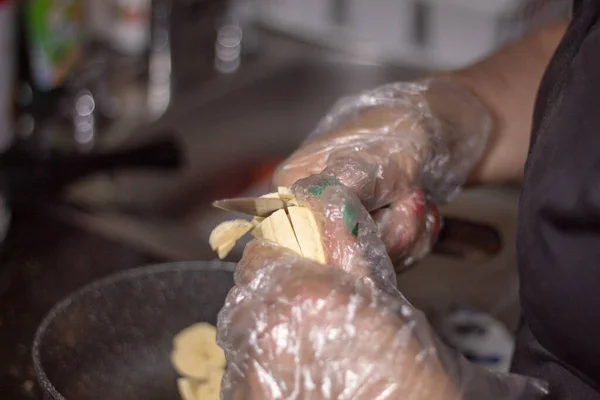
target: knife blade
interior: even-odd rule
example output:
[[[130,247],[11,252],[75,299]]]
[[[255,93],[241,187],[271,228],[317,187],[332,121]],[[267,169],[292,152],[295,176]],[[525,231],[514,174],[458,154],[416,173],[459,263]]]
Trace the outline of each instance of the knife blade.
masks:
[[[213,206],[227,211],[231,211],[259,217],[267,217],[277,210],[285,208],[285,204],[283,200],[275,198],[235,198],[233,199],[226,199],[213,202]]]

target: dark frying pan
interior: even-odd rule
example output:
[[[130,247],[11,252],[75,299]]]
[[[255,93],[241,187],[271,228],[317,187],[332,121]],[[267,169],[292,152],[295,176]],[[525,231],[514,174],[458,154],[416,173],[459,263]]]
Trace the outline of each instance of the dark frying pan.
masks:
[[[215,261],[203,262],[172,263],[126,271],[84,287],[56,305],[46,317],[37,331],[32,351],[35,370],[46,399],[100,399],[123,400],[135,399],[154,400],[180,400],[176,385],[176,372],[172,369],[169,358],[173,337],[182,329],[198,321],[206,321],[214,324],[228,292],[233,285],[234,264]]]

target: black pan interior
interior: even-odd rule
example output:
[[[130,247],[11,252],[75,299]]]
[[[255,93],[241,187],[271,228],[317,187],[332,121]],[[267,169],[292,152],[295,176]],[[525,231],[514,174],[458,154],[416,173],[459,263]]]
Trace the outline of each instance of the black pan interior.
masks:
[[[198,321],[205,321],[214,324],[228,292],[233,285],[233,264],[220,262],[200,262],[168,264],[134,270],[119,274],[86,287],[57,305],[46,318],[38,330],[33,349],[34,362],[39,380],[48,399],[114,399],[179,400],[176,385],[176,374],[171,366],[169,358],[173,337],[182,329]]]

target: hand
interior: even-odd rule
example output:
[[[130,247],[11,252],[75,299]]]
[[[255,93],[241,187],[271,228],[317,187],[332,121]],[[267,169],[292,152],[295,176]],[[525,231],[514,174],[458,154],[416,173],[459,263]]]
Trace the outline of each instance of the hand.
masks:
[[[229,365],[223,383],[223,399],[349,399],[454,399],[459,389],[453,385],[438,359],[430,337],[420,335],[416,327],[423,324],[422,316],[400,299],[387,296],[362,280],[353,280],[350,275],[333,267],[322,266],[298,257],[268,242],[255,241],[248,246],[243,260],[238,267],[238,272],[250,280],[241,280],[230,295],[219,319],[219,341],[227,353]]]
[[[379,227],[379,232],[393,260],[407,262],[426,254],[439,228],[439,217],[434,202],[447,200],[462,185],[470,168],[476,163],[484,148],[491,125],[490,117],[477,100],[457,86],[445,80],[433,80],[416,83],[401,83],[384,86],[340,101],[318,127],[306,144],[281,165],[273,178],[276,186],[288,186],[300,179],[318,173],[337,178],[343,184],[350,188],[372,214]]]
[[[294,188],[299,199],[323,215],[323,230],[331,232],[338,231],[327,247],[334,264],[327,266],[315,263],[273,243],[257,240],[249,243],[235,273],[236,286],[232,289],[219,316],[218,339],[226,354],[228,365],[223,381],[222,399],[266,400],[277,399],[346,400],[426,399],[431,400],[468,399],[532,399],[545,392],[537,383],[518,376],[499,376],[477,368],[439,343],[431,331],[422,313],[412,307],[396,289],[391,262],[385,253],[385,247],[377,237],[374,222],[355,196],[344,186],[317,176],[299,182]],[[358,224],[356,235],[348,231],[348,209],[352,210],[351,225]]]

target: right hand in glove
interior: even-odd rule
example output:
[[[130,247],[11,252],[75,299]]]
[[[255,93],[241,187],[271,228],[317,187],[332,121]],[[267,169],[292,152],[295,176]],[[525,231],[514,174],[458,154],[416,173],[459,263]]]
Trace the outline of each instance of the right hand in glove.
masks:
[[[406,264],[422,256],[429,250],[440,224],[435,203],[446,200],[455,193],[464,182],[470,170],[482,154],[491,125],[491,117],[475,98],[460,87],[446,80],[428,80],[423,82],[390,84],[340,101],[322,121],[305,145],[281,165],[273,178],[276,186],[290,186],[298,180],[317,173],[334,177],[354,192],[373,216],[379,227],[379,233],[393,261]]]

